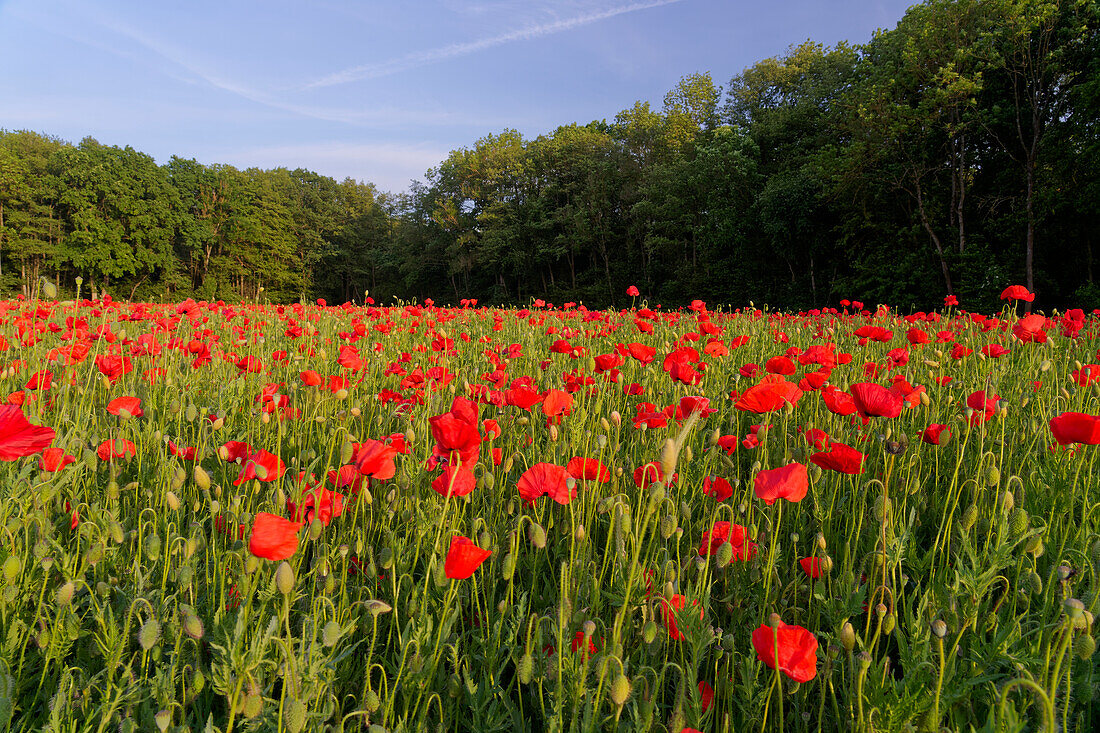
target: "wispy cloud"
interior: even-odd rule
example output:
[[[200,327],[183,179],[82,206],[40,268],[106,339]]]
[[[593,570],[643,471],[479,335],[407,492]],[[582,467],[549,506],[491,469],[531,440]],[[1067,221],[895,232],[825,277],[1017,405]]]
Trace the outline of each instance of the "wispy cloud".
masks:
[[[301,89],[314,89],[387,76],[441,61],[467,55],[513,42],[528,40],[573,29],[620,15],[673,4],[684,0],[650,0],[643,2],[638,2],[517,29],[504,33],[469,42],[452,44],[434,49],[406,54],[383,62],[355,66],[331,74],[304,85]]]

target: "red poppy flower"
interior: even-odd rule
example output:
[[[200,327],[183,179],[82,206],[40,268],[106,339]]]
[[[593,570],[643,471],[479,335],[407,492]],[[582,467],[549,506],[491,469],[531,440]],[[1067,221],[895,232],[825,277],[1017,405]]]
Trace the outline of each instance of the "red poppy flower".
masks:
[[[698,551],[701,556],[713,555],[723,543],[729,541],[734,550],[733,559],[746,562],[756,556],[757,545],[747,538],[748,531],[744,526],[723,521],[713,523],[712,527],[705,535]]]
[[[436,461],[443,459],[456,459],[464,464],[472,465],[478,461],[482,439],[477,425],[476,412],[473,420],[466,419],[465,413],[459,417],[453,412],[449,412],[429,418],[430,428],[436,443],[433,449],[433,456]]]
[[[37,453],[49,446],[55,436],[55,430],[49,427],[31,424],[26,418],[21,408],[15,405],[2,405],[0,409],[0,460],[10,461]]]
[[[859,451],[847,445],[835,441],[831,443],[829,451],[815,453],[810,456],[811,461],[824,469],[831,470],[847,474],[858,474],[862,472],[865,455]]]
[[[714,691],[711,685],[705,681],[700,680],[697,686],[699,693],[702,712],[706,712],[712,704],[714,695]]]
[[[447,464],[444,469],[442,474],[434,479],[431,485],[432,489],[442,496],[464,496],[472,492],[476,486],[476,478],[471,470],[461,465]]]
[[[635,485],[640,488],[644,488],[655,482],[661,482],[665,479],[659,462],[650,462],[635,469],[632,475]]]
[[[178,457],[184,460],[190,460],[192,461],[196,459],[197,450],[196,447],[180,447],[174,442],[169,439],[168,444],[169,451],[171,455]]]
[[[468,579],[480,565],[491,555],[491,551],[483,549],[474,544],[469,538],[456,534],[452,539],[445,562],[444,568],[446,576],[451,579]]]
[[[352,460],[361,475],[381,480],[392,478],[396,472],[394,458],[398,452],[395,446],[375,440],[368,439],[362,443],[354,444],[355,451]]]
[[[521,385],[504,391],[505,404],[518,407],[524,410],[529,410],[543,398],[539,392],[526,385]]]
[[[563,467],[548,463],[540,462],[528,469],[520,478],[516,484],[520,495],[525,501],[532,503],[546,493],[559,504],[568,504],[576,495],[576,489],[570,490],[567,483],[569,476],[568,471]]]
[[[632,285],[627,288],[626,294],[631,297],[638,297],[640,294],[640,292],[636,286]]]
[[[950,437],[951,431],[948,425],[942,424],[930,424],[922,433],[921,438],[924,443],[935,445],[940,445]],[[947,437],[943,437],[946,431]]]
[[[1024,285],[1012,285],[1005,288],[1000,295],[1000,300],[1022,300],[1028,302],[1033,302],[1035,297]]]
[[[816,671],[818,642],[811,632],[797,625],[789,625],[779,621],[776,629],[768,625],[762,625],[752,633],[752,644],[760,661],[770,668],[775,669],[778,661],[778,669],[797,682],[808,682],[816,676]]]
[[[862,382],[851,385],[849,389],[857,411],[862,417],[884,417],[891,418],[896,417],[900,414],[903,404],[902,398],[885,387],[876,383]]]
[[[43,471],[52,472],[59,471],[71,463],[75,462],[76,458],[66,454],[62,448],[54,447],[49,447],[42,450],[42,455],[39,461],[39,469]]]
[[[28,390],[48,390],[51,388],[53,375],[49,370],[41,370],[34,373],[23,387]]]
[[[1045,343],[1047,339],[1047,333],[1043,328],[1046,322],[1046,318],[1038,314],[1031,314],[1020,319],[1012,328],[1012,332],[1015,337],[1022,342],[1027,343]]]
[[[703,491],[704,495],[712,497],[715,501],[721,502],[731,497],[733,492],[732,487],[726,479],[719,477],[714,477],[706,476],[703,482]]]
[[[141,400],[133,396],[121,396],[110,401],[107,406],[108,413],[122,417],[139,417],[144,414],[141,405]]]
[[[780,379],[772,381],[766,380],[749,388],[735,404],[736,409],[761,414],[780,409],[787,403],[795,404],[803,393],[796,384]]]
[[[756,474],[754,485],[755,495],[770,506],[778,499],[782,498],[792,502],[799,502],[806,495],[808,488],[808,475],[807,466],[798,462],[774,469],[760,471]]]
[[[823,572],[822,562],[821,558],[815,557],[808,557],[800,560],[800,565],[807,576],[812,579],[820,578]]]
[[[626,353],[633,358],[643,364],[649,364],[654,360],[656,353],[656,348],[654,347],[639,343],[630,343],[625,345]]]
[[[831,442],[831,437],[823,430],[815,428],[806,429],[803,434],[809,444],[813,446],[816,450],[820,451],[824,450]]]
[[[285,560],[294,555],[299,545],[299,531],[303,525],[272,513],[260,512],[255,515],[248,549],[255,556],[273,561]]]
[[[790,358],[783,356],[777,356],[769,358],[765,364],[765,371],[772,374],[783,375],[790,375],[796,373],[796,367]]]
[[[575,653],[585,648],[585,636],[583,631],[577,631],[571,643],[571,650]],[[584,653],[585,657],[592,654],[596,654],[598,650],[590,636]]]
[[[265,450],[259,450],[248,457],[233,485],[238,486],[245,481],[256,479],[266,482],[271,482],[280,478],[286,472],[286,466],[278,456]]]
[[[574,457],[568,462],[566,469],[570,476],[579,481],[584,481],[602,483],[606,483],[610,481],[610,473],[609,469],[596,459],[580,457]]]
[[[101,355],[96,357],[96,365],[98,370],[107,377],[109,381],[113,383],[133,369],[131,361],[129,358],[111,354],[113,355]]]
[[[569,415],[573,404],[573,397],[569,394],[561,390],[551,389],[545,395],[543,399],[541,408],[544,415],[551,418]]]
[[[136,455],[136,446],[132,441],[121,439],[109,439],[102,442],[97,449],[97,455],[100,460],[106,461],[121,458],[131,458]]]
[[[1100,445],[1100,417],[1077,412],[1065,412],[1049,420],[1049,425],[1056,442],[1061,445],[1066,445],[1076,443],[1088,445]]]
[[[262,362],[257,356],[249,355],[240,359],[235,363],[241,374],[242,373],[260,373],[264,367]]]
[[[660,603],[661,615],[668,634],[671,639],[679,641],[684,639],[685,637],[678,627],[677,618],[684,609],[686,604],[686,598],[682,595],[678,594],[674,594],[671,599],[661,598]],[[699,614],[699,618],[703,619],[703,612],[701,608]],[[698,606],[698,601],[692,601],[692,606]]]
[[[286,503],[288,512],[294,522],[303,523],[311,522],[316,517],[323,525],[328,526],[334,518],[341,516],[344,510],[345,498],[342,494],[318,487],[311,487],[304,495],[300,505],[293,502],[288,498]]]
[[[300,373],[300,378],[303,384],[307,386],[320,386],[323,382],[323,378],[319,373],[313,370],[305,370]]]

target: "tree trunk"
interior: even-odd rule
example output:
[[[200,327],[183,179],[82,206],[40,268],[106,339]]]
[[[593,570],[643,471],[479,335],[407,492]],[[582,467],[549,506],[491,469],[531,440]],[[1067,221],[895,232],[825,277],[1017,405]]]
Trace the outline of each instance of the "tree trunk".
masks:
[[[949,268],[945,258],[942,243],[938,236],[931,225],[924,206],[922,188],[918,179],[915,187],[918,210],[922,224],[930,238],[938,255],[948,295],[954,294],[952,281],[950,275]]]

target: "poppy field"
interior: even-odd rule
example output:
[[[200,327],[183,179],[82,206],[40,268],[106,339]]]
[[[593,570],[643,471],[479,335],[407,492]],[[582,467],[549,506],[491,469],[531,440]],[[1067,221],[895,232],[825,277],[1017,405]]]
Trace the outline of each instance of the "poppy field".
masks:
[[[496,309],[465,300],[458,307],[185,302],[167,304],[9,299],[0,309],[0,729],[67,731],[781,731],[1094,730],[1100,721],[1093,622],[1100,574],[1100,318],[1080,311],[1027,314],[1028,290],[1013,285],[999,313],[970,313],[950,296],[938,312],[905,314],[856,302],[800,313],[692,305],[672,311],[640,300],[622,311],[591,311],[574,303]]]

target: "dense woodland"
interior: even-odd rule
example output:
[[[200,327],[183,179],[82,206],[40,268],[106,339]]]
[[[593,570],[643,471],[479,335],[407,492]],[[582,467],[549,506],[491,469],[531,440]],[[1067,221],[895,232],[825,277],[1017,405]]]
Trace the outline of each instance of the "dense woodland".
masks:
[[[739,72],[723,89],[708,72],[686,75],[658,106],[638,101],[611,120],[566,125],[530,140],[509,129],[453,152],[403,194],[382,193],[369,183],[339,181],[303,169],[247,170],[174,157],[163,165],[129,147],[106,146],[89,137],[75,145],[31,131],[0,132],[0,291],[30,293],[44,277],[70,295],[79,276],[85,292],[104,289],[116,298],[296,299],[323,297],[331,301],[402,298],[519,303],[534,297],[599,306],[628,303],[624,290],[633,283],[653,302],[767,303],[792,309],[826,305],[845,297],[926,309],[953,293],[972,308],[991,306],[1006,283],[1020,282],[1038,293],[1037,307],[1100,306],[1094,254],[1100,227],[1100,0],[930,0],[912,7],[895,29],[880,32],[862,45],[805,43]]]

